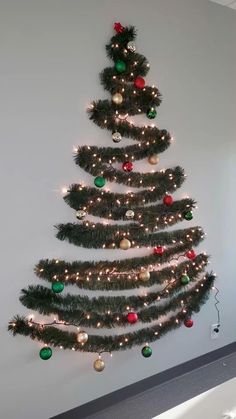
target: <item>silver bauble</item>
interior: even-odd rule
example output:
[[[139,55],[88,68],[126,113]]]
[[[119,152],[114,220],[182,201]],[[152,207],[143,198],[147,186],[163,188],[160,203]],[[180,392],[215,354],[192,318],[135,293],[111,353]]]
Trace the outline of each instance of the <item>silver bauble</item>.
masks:
[[[78,210],[77,212],[76,210],[76,218],[80,220],[84,218],[86,215],[86,211],[82,210]]]
[[[120,142],[122,138],[121,134],[117,131],[113,133],[112,136],[113,142],[118,143]]]
[[[128,219],[133,219],[135,214],[133,210],[127,210],[125,214],[125,217]]]
[[[135,52],[136,51],[136,47],[134,42],[133,41],[129,41],[127,44],[127,49],[131,52]]]

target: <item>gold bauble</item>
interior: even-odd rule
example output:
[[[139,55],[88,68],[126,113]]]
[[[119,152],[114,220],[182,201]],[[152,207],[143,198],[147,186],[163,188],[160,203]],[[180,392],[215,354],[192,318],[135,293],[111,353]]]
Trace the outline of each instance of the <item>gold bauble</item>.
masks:
[[[150,272],[147,270],[142,270],[139,274],[139,279],[145,282],[149,280],[150,278]]]
[[[99,358],[97,359],[96,359],[93,365],[94,369],[98,372],[100,372],[104,370],[105,366],[105,365],[104,361],[100,358]]]
[[[78,343],[85,344],[88,340],[88,334],[84,331],[80,331],[77,336],[77,339]]]
[[[152,155],[148,157],[148,162],[153,165],[157,164],[159,161],[159,156],[156,154]]]
[[[120,105],[123,101],[123,97],[120,93],[116,93],[112,96],[112,100],[115,104]]]
[[[131,248],[131,243],[128,239],[124,238],[120,241],[119,246],[120,248],[124,250],[127,250]]]

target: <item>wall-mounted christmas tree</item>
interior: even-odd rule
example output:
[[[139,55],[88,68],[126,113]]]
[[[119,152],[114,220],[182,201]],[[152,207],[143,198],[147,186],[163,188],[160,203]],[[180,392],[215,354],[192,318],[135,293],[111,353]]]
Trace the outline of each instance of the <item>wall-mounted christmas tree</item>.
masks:
[[[63,199],[74,209],[78,222],[57,225],[57,238],[85,248],[122,249],[127,252],[127,258],[113,261],[76,261],[71,263],[61,260],[40,260],[35,269],[36,276],[51,283],[51,287],[32,285],[22,290],[20,300],[26,307],[37,311],[41,314],[52,316],[52,321],[44,323],[25,317],[15,316],[8,326],[14,335],[21,334],[43,342],[40,357],[45,360],[52,356],[51,346],[99,354],[94,364],[95,370],[102,371],[105,365],[101,353],[128,349],[138,345],[143,356],[150,357],[152,353],[150,343],[183,324],[189,328],[193,326],[192,314],[198,311],[207,299],[216,275],[204,272],[209,259],[205,253],[197,253],[194,249],[204,237],[202,228],[189,226],[183,229],[162,231],[183,220],[192,221],[195,202],[189,198],[175,200],[172,195],[182,184],[185,178],[183,169],[178,167],[146,173],[135,172],[135,161],[146,158],[152,167],[158,163],[160,153],[166,150],[171,142],[170,134],[154,125],[137,126],[131,119],[134,115],[145,114],[149,121],[155,119],[161,100],[158,88],[146,85],[145,77],[150,67],[145,57],[137,53],[134,41],[136,34],[135,27],[124,27],[119,23],[115,23],[114,28],[116,33],[106,47],[108,56],[114,61],[114,65],[101,73],[101,81],[105,89],[111,93],[111,100],[99,100],[93,103],[89,109],[90,119],[100,127],[110,132],[112,146],[106,147],[86,146],[78,147],[74,162],[94,177],[92,185],[72,184]],[[132,192],[124,190],[118,193],[107,190],[107,182],[114,182],[130,187]],[[65,293],[67,284],[88,290],[87,296]],[[146,248],[141,257],[129,257],[129,248]],[[125,147],[116,146],[125,136],[136,143]],[[90,215],[106,219],[106,224],[91,222]],[[90,332],[91,328],[104,329],[114,329],[112,334],[108,331]],[[95,297],[91,294],[93,290],[103,291],[103,296]],[[109,291],[120,290],[120,296],[110,296]],[[133,290],[133,296],[124,295],[124,290]],[[116,328],[123,328],[123,333],[114,333]]]

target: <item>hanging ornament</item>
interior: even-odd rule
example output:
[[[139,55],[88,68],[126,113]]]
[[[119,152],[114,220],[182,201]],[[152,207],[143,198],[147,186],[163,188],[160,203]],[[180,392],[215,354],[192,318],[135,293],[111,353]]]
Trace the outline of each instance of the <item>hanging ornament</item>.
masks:
[[[188,320],[187,318],[184,322],[184,324],[187,328],[191,328],[192,327],[194,322],[193,321],[190,317]]]
[[[138,317],[137,313],[133,312],[129,312],[127,315],[127,319],[128,323],[133,324],[134,324],[138,321]]]
[[[150,346],[146,345],[142,348],[142,352],[141,350],[143,356],[146,358],[149,358],[152,354],[152,350]]]
[[[88,340],[88,334],[84,331],[80,331],[77,335],[77,342],[83,344],[85,344]]]
[[[64,289],[64,284],[63,282],[57,281],[58,282],[54,282],[52,283],[52,287],[51,287],[53,292],[56,293],[61,293]]]
[[[49,347],[46,346],[44,347],[40,350],[39,355],[42,360],[47,360],[51,358],[52,354],[52,349]]]
[[[188,275],[187,274],[183,274],[181,277],[181,281],[182,285],[187,285],[190,281],[190,279]]]
[[[115,68],[118,73],[123,73],[126,69],[126,64],[125,62],[121,60],[117,60],[115,63]]]
[[[112,96],[112,100],[115,104],[120,105],[123,101],[123,97],[120,93],[116,93]]]
[[[184,216],[185,220],[189,221],[193,219],[193,212],[192,211],[188,211],[184,213]]]
[[[148,162],[153,165],[157,164],[159,161],[159,156],[156,154],[152,155],[148,157]]]
[[[127,44],[127,49],[131,52],[135,52],[136,50],[136,46],[134,42],[133,41],[129,41]]]
[[[128,239],[124,238],[120,241],[119,245],[120,249],[125,250],[127,250],[131,248],[131,243]]]
[[[117,132],[113,132],[112,134],[112,138],[113,142],[118,143],[121,141],[122,137],[120,133],[116,131]]]
[[[163,199],[163,203],[167,206],[171,206],[173,203],[173,199],[171,195],[165,195]]]
[[[185,254],[186,257],[191,260],[195,259],[196,255],[195,251],[192,249],[190,250],[188,250]]]
[[[159,255],[163,255],[163,254],[165,250],[163,246],[156,246],[155,248],[154,246],[153,253]]]
[[[124,27],[122,26],[120,22],[115,22],[114,25],[114,29],[118,34],[123,32],[124,31]]]
[[[149,119],[154,119],[156,117],[157,113],[155,109],[156,108],[151,107],[153,108],[148,109],[147,114],[146,114]]]
[[[128,219],[133,219],[135,214],[133,210],[127,210],[125,214],[125,217]]]
[[[143,77],[139,76],[134,80],[134,83],[135,87],[139,89],[143,89],[145,86],[145,79]]]
[[[141,272],[139,274],[139,279],[144,282],[147,282],[150,278],[150,273],[149,271],[144,269],[145,270],[141,270]]]
[[[104,370],[105,366],[105,362],[99,357],[99,358],[95,360],[93,365],[94,369],[98,372],[102,372]]]
[[[78,210],[77,212],[76,210],[76,218],[80,220],[84,218],[86,215],[87,214],[86,211],[82,210]]]
[[[104,177],[100,176],[97,176],[94,180],[95,187],[96,186],[98,187],[101,188],[105,185],[106,181]]]
[[[127,161],[123,163],[122,167],[125,172],[131,172],[133,169],[133,163],[129,161]]]

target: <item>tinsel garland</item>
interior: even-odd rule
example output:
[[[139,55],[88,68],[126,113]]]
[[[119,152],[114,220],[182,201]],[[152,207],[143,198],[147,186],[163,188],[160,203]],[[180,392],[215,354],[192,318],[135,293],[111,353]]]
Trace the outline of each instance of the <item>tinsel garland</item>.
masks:
[[[173,225],[183,220],[184,212],[193,210],[195,206],[195,201],[189,198],[180,200],[176,201],[175,200],[171,206],[167,206],[164,204],[151,205],[147,207],[141,206],[139,207],[131,206],[134,211],[133,221],[137,221],[141,224],[149,225],[149,227],[153,225],[155,229],[163,229],[171,225]],[[95,206],[93,200],[90,200],[86,206],[81,205],[81,201],[77,193],[77,185],[74,189],[72,185],[70,190],[64,198],[67,204],[72,208],[76,210],[83,209],[89,214],[103,218],[114,220],[127,220],[126,216],[126,212],[130,209],[129,204],[123,205],[118,204],[116,201],[110,202],[104,206],[103,199],[98,198]]]
[[[124,350],[143,343],[155,341],[171,330],[181,326],[181,324],[186,320],[186,313],[181,309],[175,315],[159,324],[154,325],[131,332],[119,335],[102,336],[98,335],[89,335],[88,341],[82,345],[77,342],[77,333],[61,330],[56,327],[44,327],[41,325],[35,325],[29,322],[26,318],[18,316],[14,317],[10,323],[8,328],[14,335],[19,334],[30,337],[49,345],[71,349],[78,351],[89,352],[113,351]],[[193,291],[193,297],[188,299],[187,316],[190,317],[194,312],[198,312],[201,306],[206,302],[209,297],[209,292],[214,283],[215,276],[211,275],[197,291]]]
[[[49,282],[53,282],[57,280],[62,282],[66,285],[75,285],[80,288],[91,290],[121,290],[139,288],[144,286],[143,281],[139,279],[137,272],[134,268],[128,269],[128,273],[122,273],[126,268],[126,262],[133,260],[137,270],[142,266],[147,266],[151,265],[152,270],[151,262],[156,257],[152,255],[147,258],[151,263],[144,263],[138,258],[119,261],[121,262],[116,261],[114,267],[111,266],[112,262],[110,262],[109,268],[102,262],[97,262],[92,267],[90,262],[77,262],[67,263],[63,261],[53,260],[41,260],[34,270],[37,276]],[[150,271],[150,280],[145,283],[145,288],[151,287],[152,285],[161,284],[166,281],[171,277],[179,277],[182,272],[186,272],[191,278],[201,269],[201,265],[207,265],[209,257],[205,254],[199,254],[194,261],[185,261],[173,266],[173,265],[157,270]]]
[[[58,314],[57,310],[64,310],[73,313],[74,310],[78,309],[83,312],[87,313],[92,311],[95,313],[102,313],[105,315],[108,311],[113,314],[119,312],[126,311],[129,306],[132,310],[136,310],[144,306],[146,307],[151,304],[164,299],[169,298],[185,288],[184,287],[181,282],[181,275],[179,278],[169,279],[168,285],[165,285],[164,289],[147,293],[145,295],[129,296],[105,296],[89,298],[88,296],[77,296],[69,294],[63,295],[56,294],[51,290],[40,285],[30,286],[26,289],[22,289],[20,300],[22,304],[31,309],[37,310],[41,313],[47,314],[56,313]],[[204,265],[195,272],[196,273],[189,278],[193,282],[197,280],[199,275],[205,267]],[[181,274],[187,274],[184,270]],[[93,326],[87,321],[87,325]],[[47,312],[43,312],[46,308]],[[106,320],[102,323],[106,324]],[[61,319],[63,319],[61,314]]]
[[[90,248],[103,248],[113,246],[113,248],[119,248],[120,241],[123,237],[127,237],[132,242],[132,246],[134,247],[162,245],[172,245],[172,253],[176,247],[173,243],[181,241],[188,245],[192,244],[197,245],[205,235],[201,227],[190,228],[168,232],[149,233],[139,226],[134,223],[125,225],[107,225],[104,229],[104,224],[98,223],[96,225],[93,223],[85,222],[81,224],[75,223],[60,224],[56,226],[58,231],[56,237],[61,240],[66,240],[75,245]]]

